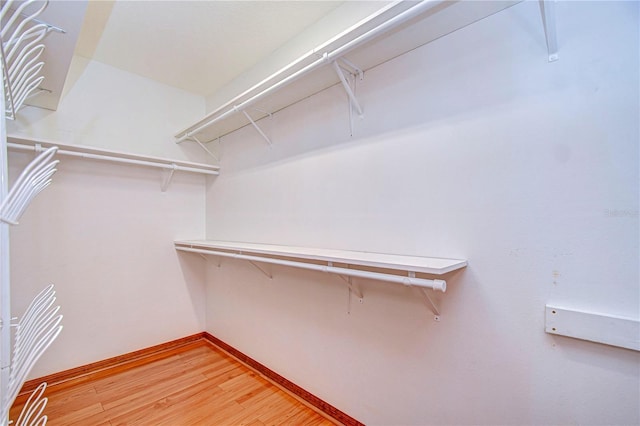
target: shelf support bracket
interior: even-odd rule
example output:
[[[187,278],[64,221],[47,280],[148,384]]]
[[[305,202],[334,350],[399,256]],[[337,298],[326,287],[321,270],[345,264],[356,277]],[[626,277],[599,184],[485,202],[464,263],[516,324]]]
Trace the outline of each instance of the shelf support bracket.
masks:
[[[265,110],[258,108],[253,107],[252,109],[256,111],[260,112],[269,116],[270,120],[271,119],[273,118],[273,114]]]
[[[539,0],[544,28],[548,52],[548,58],[549,62],[553,62],[559,60],[556,27],[556,14],[555,10],[556,2],[555,0]]]
[[[270,279],[273,279],[273,276],[266,271],[266,270],[261,267],[256,263],[253,261],[249,260],[249,263],[252,265],[266,276]]]
[[[347,277],[339,274],[338,277],[347,283],[348,291],[347,310],[347,314],[350,315],[351,311],[351,297],[352,293],[358,297],[359,303],[363,303],[363,295],[361,289],[353,281],[351,276]],[[328,267],[333,267],[333,262],[328,262]]]
[[[173,163],[172,166],[164,180],[161,187],[161,192],[166,192],[171,182],[177,167],[175,163]]]
[[[353,284],[352,279],[352,277],[348,277],[347,281],[343,276],[339,276],[343,279],[348,282],[348,291],[347,310],[347,314],[350,315],[351,313],[351,304],[352,294],[355,293],[358,298],[359,303],[362,304],[363,302],[363,298],[359,288]]]
[[[424,287],[420,287],[420,290],[425,300],[431,311],[434,315],[434,320],[436,321],[440,321],[440,312],[439,310],[431,298],[428,291]],[[415,272],[411,271],[408,271],[408,277],[411,278],[415,278]]]
[[[194,136],[190,136],[190,138],[198,144],[207,154],[213,158],[219,163],[219,157],[214,154],[198,139]],[[218,140],[219,142],[219,137]]]
[[[346,282],[349,289],[352,292],[358,297],[361,303],[363,299],[363,295],[361,290],[358,285],[353,282],[352,277],[346,277],[342,275],[339,275],[340,278]]]
[[[427,290],[423,288],[420,289],[426,301],[434,315],[434,320],[436,321],[440,321],[440,312],[439,310],[434,303],[429,294]]]
[[[338,60],[352,69],[352,73],[358,76],[359,80],[363,81],[364,77],[364,71],[352,62],[343,57],[342,57]]]
[[[358,101],[345,76],[343,71],[338,64],[337,61],[333,61],[332,65],[340,80],[353,106],[356,110],[361,118],[363,117],[363,111]]]
[[[272,142],[270,139],[255,122],[245,110],[242,110],[242,112],[249,121],[258,132],[265,140],[269,145],[270,146],[272,146]]]

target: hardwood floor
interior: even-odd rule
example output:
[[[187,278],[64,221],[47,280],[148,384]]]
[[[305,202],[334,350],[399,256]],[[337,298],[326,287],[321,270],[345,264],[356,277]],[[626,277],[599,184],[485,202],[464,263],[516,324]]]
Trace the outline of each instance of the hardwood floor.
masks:
[[[114,426],[119,425],[168,425],[175,426],[198,425],[243,425],[252,426],[275,425],[331,425],[335,424],[218,348],[202,341],[193,343],[152,362],[100,377],[80,380],[60,386],[52,386],[45,392],[49,400],[45,413],[49,416],[48,425]],[[11,411],[11,419],[17,419],[25,398],[19,398]]]

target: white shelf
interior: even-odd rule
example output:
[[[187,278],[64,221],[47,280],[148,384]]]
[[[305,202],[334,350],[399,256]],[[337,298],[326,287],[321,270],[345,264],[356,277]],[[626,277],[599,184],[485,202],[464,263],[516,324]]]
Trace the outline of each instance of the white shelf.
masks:
[[[446,291],[446,282],[441,279],[428,279],[416,277],[416,273],[435,275],[439,276],[466,267],[467,260],[412,256],[355,251],[339,250],[250,243],[206,240],[174,240],[175,250],[219,257],[229,257],[248,261],[272,280],[272,275],[256,263],[264,263],[281,265],[339,275],[348,285],[350,295],[353,291],[362,303],[363,297],[361,290],[351,278],[361,278],[396,283],[419,288],[436,320],[440,320],[439,311],[426,289]],[[397,271],[406,273],[400,276]]]
[[[186,248],[224,250],[237,253],[267,255],[326,262],[332,262],[357,266],[413,272],[437,275],[442,275],[463,268],[467,266],[467,260],[411,256],[354,251],[300,247],[276,245],[206,240],[183,240],[174,242],[177,249]]]
[[[378,65],[502,10],[522,0],[496,1],[467,1],[459,2],[426,0],[421,2],[396,2],[385,6],[378,12],[366,18],[307,53],[262,81],[247,89],[215,109],[203,118],[175,135],[178,143],[190,139],[205,143],[232,132],[251,123],[243,113],[247,113],[256,121],[340,82],[340,78],[332,66],[332,62],[346,60],[364,72]],[[540,39],[545,40],[542,30]],[[549,18],[550,27],[554,22]]]
[[[219,166],[201,163],[136,154],[81,145],[66,144],[48,140],[34,139],[8,135],[8,148],[13,150],[32,151],[49,148],[55,146],[59,148],[57,154],[97,160],[116,162],[168,169],[173,169],[188,172],[215,175],[219,175]]]
[[[65,144],[49,141],[31,139],[8,136],[7,148],[12,150],[29,151],[38,153],[48,148],[57,147],[56,154],[91,160],[157,168],[163,169],[165,176],[161,185],[161,191],[165,192],[168,188],[176,171],[194,173],[212,176],[219,175],[219,167],[207,164],[135,154],[86,146]]]

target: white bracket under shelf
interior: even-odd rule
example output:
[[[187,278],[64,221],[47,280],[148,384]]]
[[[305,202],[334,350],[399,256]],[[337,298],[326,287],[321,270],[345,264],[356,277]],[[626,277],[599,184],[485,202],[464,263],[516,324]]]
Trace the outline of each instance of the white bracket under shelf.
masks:
[[[351,74],[358,77],[358,80],[362,81],[364,78],[364,71],[358,66],[354,64],[354,63],[343,57],[341,57],[336,61],[340,61],[339,65],[343,68],[348,68],[347,71]]]
[[[556,14],[555,10],[556,2],[555,0],[539,0],[544,28],[548,52],[548,58],[549,62],[553,62],[559,60],[556,26]]]
[[[347,312],[349,316],[351,313],[351,304],[352,294],[355,294],[358,298],[359,303],[362,304],[363,302],[363,298],[362,293],[358,287],[356,286],[351,277],[346,278],[341,276],[340,277],[347,282],[348,286]]]
[[[425,299],[430,309],[434,315],[434,320],[436,321],[440,321],[440,312],[431,298],[427,289],[423,288],[420,288],[421,292]]]
[[[350,100],[351,104],[356,110],[360,118],[363,118],[363,110],[358,101],[356,97],[354,92],[348,82],[344,74],[343,70],[337,62],[341,59],[337,59],[332,62],[332,65],[342,84],[342,85]],[[356,72],[362,80],[363,72],[358,67],[354,67]]]
[[[440,311],[432,300],[428,290],[421,286],[420,290],[427,304],[434,315],[434,321],[440,321]],[[415,278],[415,272],[409,271],[408,274],[409,278]],[[442,280],[434,280],[437,281],[441,281],[442,285],[446,289],[446,282]],[[444,292],[446,290],[441,290]]]
[[[199,139],[192,135],[188,138],[196,142],[207,154],[213,158],[219,163],[219,158],[208,149]]]
[[[361,290],[357,284],[353,282],[353,281],[352,277],[346,277],[342,275],[338,276],[347,283],[347,285],[348,289],[356,295],[360,301],[361,303],[363,300],[363,294]]]
[[[347,285],[348,292],[347,307],[347,314],[351,314],[351,295],[355,294],[358,300],[361,305],[363,302],[363,294],[360,288],[357,284],[353,282],[353,279],[350,275],[349,277],[342,275],[337,276],[344,281]],[[328,266],[333,266],[333,262],[328,262]]]
[[[268,272],[257,264],[256,262],[249,260],[248,262],[265,275],[267,278],[272,279],[273,279],[273,275]]]
[[[268,144],[270,146],[272,146],[272,142],[270,139],[258,125],[245,110],[242,110],[242,112],[256,130],[265,140]]]
[[[175,172],[177,168],[177,164],[172,164],[173,168],[169,169],[168,168],[167,174],[164,180],[163,181],[161,188],[161,192],[166,192],[167,189],[171,182]]]

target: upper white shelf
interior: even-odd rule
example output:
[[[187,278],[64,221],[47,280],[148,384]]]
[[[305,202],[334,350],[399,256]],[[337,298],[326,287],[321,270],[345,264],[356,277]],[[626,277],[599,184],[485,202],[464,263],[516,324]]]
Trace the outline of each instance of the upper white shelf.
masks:
[[[52,141],[19,137],[8,135],[8,148],[13,150],[32,151],[36,151],[56,146],[59,148],[56,154],[96,160],[138,165],[152,167],[210,175],[219,175],[219,167],[208,164],[136,154],[81,145],[66,144]]]
[[[176,171],[215,176],[219,175],[219,167],[207,164],[135,154],[80,145],[73,145],[41,140],[9,136],[7,147],[12,150],[39,152],[52,147],[57,147],[56,154],[93,160],[133,165],[163,169],[166,175],[163,180],[161,187],[162,193],[167,190]]]
[[[425,0],[420,2],[397,1],[385,6],[378,11],[304,55],[265,79],[244,91],[217,108],[200,120],[174,135],[178,143],[190,139],[202,143],[211,141],[252,123],[250,117],[254,122],[333,85],[340,84],[344,77],[337,67],[346,68],[353,74],[368,70],[384,62],[511,6],[521,0],[501,1],[462,1],[458,2]]]
[[[174,242],[177,249],[188,248],[207,250],[223,250],[246,254],[250,253],[254,254],[275,256],[318,261],[339,263],[358,266],[416,272],[436,275],[440,275],[463,268],[467,266],[467,260],[411,256],[354,251],[263,244],[206,240],[180,240]]]

